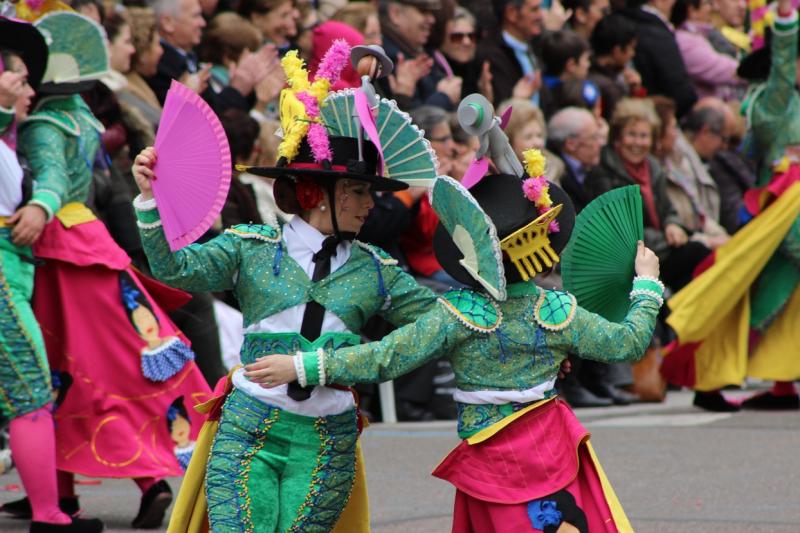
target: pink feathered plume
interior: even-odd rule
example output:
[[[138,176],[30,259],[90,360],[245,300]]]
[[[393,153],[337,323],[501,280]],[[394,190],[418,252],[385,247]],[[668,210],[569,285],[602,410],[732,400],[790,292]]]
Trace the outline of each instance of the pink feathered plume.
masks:
[[[329,80],[331,85],[335,84],[338,81],[343,70],[350,60],[350,56],[351,46],[343,39],[336,39],[324,55],[322,60],[316,73],[316,78],[325,78]]]

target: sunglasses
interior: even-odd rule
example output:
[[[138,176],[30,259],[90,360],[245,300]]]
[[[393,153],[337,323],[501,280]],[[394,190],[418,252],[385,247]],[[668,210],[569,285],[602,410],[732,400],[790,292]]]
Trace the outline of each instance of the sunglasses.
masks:
[[[462,42],[466,39],[471,42],[475,42],[477,38],[477,32],[454,32],[448,35],[450,43],[457,44]]]

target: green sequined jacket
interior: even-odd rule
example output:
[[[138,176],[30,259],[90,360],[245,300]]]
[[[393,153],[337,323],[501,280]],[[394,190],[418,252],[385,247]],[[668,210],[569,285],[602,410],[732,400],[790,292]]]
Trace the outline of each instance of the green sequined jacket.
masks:
[[[531,282],[509,285],[507,301],[498,302],[480,293],[469,290],[451,291],[440,298],[438,305],[414,323],[393,332],[381,341],[338,350],[334,353],[326,350],[302,353],[308,384],[316,384],[320,381],[318,357],[322,357],[325,382],[347,385],[363,382],[375,382],[393,379],[436,357],[448,357],[453,367],[458,388],[464,391],[493,391],[526,390],[556,378],[561,363],[570,353],[605,362],[635,361],[642,357],[651,339],[661,301],[661,288],[649,281],[636,281],[633,289],[648,289],[653,294],[633,293],[629,313],[621,323],[613,323],[578,306],[573,296],[564,292],[542,290]],[[466,437],[510,414],[519,405],[459,404],[459,436]]]
[[[394,325],[408,324],[435,305],[436,297],[430,290],[417,284],[414,279],[399,268],[396,261],[380,249],[357,241],[352,245],[350,257],[344,265],[319,282],[313,283],[304,271],[288,254],[282,239],[281,229],[265,225],[236,225],[207,243],[191,245],[171,253],[161,227],[158,211],[137,209],[142,242],[154,276],[172,286],[189,291],[210,291],[233,290],[240,304],[245,328],[286,309],[314,300],[341,319],[350,331],[359,332],[370,317],[378,314]],[[262,342],[253,344],[259,335],[247,335],[242,350],[242,362],[246,364],[267,353],[288,353],[323,346],[329,348],[357,344],[360,340],[357,335],[338,333],[324,335],[313,344],[309,343],[296,332],[260,334]]]
[[[34,174],[34,188],[31,203],[41,206],[48,213],[48,222],[62,206],[70,202],[85,202],[89,194],[95,157],[100,145],[100,133],[104,131],[102,124],[96,119],[79,95],[46,97],[37,104],[33,112],[20,126],[18,149],[26,158]]]

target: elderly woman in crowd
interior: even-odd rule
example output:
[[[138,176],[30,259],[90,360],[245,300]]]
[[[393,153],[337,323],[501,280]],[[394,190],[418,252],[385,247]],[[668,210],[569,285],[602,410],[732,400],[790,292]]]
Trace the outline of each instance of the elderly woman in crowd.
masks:
[[[719,222],[720,198],[717,185],[709,174],[698,153],[677,125],[674,102],[667,97],[653,96],[652,100],[661,122],[659,141],[654,144],[654,152],[665,168],[667,180],[667,193],[671,202],[680,218],[682,226],[691,232],[691,240],[700,242],[710,249],[714,249],[723,244],[730,238]],[[714,110],[690,112],[689,119],[702,114],[716,113],[712,118],[714,123],[709,126],[716,129],[716,135],[720,137],[724,124],[724,117]]]
[[[602,151],[600,164],[591,171],[587,178],[587,184],[594,197],[616,188],[629,185],[639,185],[643,200],[644,229],[645,244],[657,254],[662,262],[662,278],[674,291],[689,283],[696,265],[709,254],[709,249],[700,242],[690,241],[688,232],[681,224],[681,220],[671,203],[667,191],[667,177],[662,165],[650,154],[654,141],[659,135],[661,122],[651,101],[647,100],[626,98],[619,102],[611,120],[609,142]]]
[[[499,116],[503,114],[510,108],[514,108],[505,130],[511,145],[520,161],[524,161],[523,151],[534,148],[542,151],[546,158],[546,169],[545,174],[548,180],[558,184],[564,171],[564,165],[560,158],[545,148],[547,137],[547,130],[544,116],[541,110],[528,99],[518,98],[512,98],[500,104],[498,111]]]

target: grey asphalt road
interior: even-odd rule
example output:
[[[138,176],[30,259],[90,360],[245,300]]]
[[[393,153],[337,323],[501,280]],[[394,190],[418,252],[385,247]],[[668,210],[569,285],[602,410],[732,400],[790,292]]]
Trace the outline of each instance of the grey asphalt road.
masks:
[[[641,404],[632,406],[576,410],[579,417],[591,431],[593,445],[636,531],[640,532],[719,532],[734,533],[757,532],[800,533],[800,412],[768,413],[744,412],[731,415],[701,412],[691,406],[691,393],[671,393],[665,404]],[[374,533],[436,533],[450,530],[453,488],[428,474],[456,443],[454,422],[434,422],[416,424],[374,425],[364,432],[363,443],[366,458]],[[138,492],[132,482],[123,480],[103,480],[101,485],[84,485],[79,488],[85,512],[105,519],[108,531],[131,531],[129,524],[138,506]],[[27,523],[0,516],[0,532],[27,532]],[[14,473],[0,477],[0,489],[19,482]],[[0,503],[20,497],[20,492],[0,491]],[[169,481],[176,490],[178,479]]]

